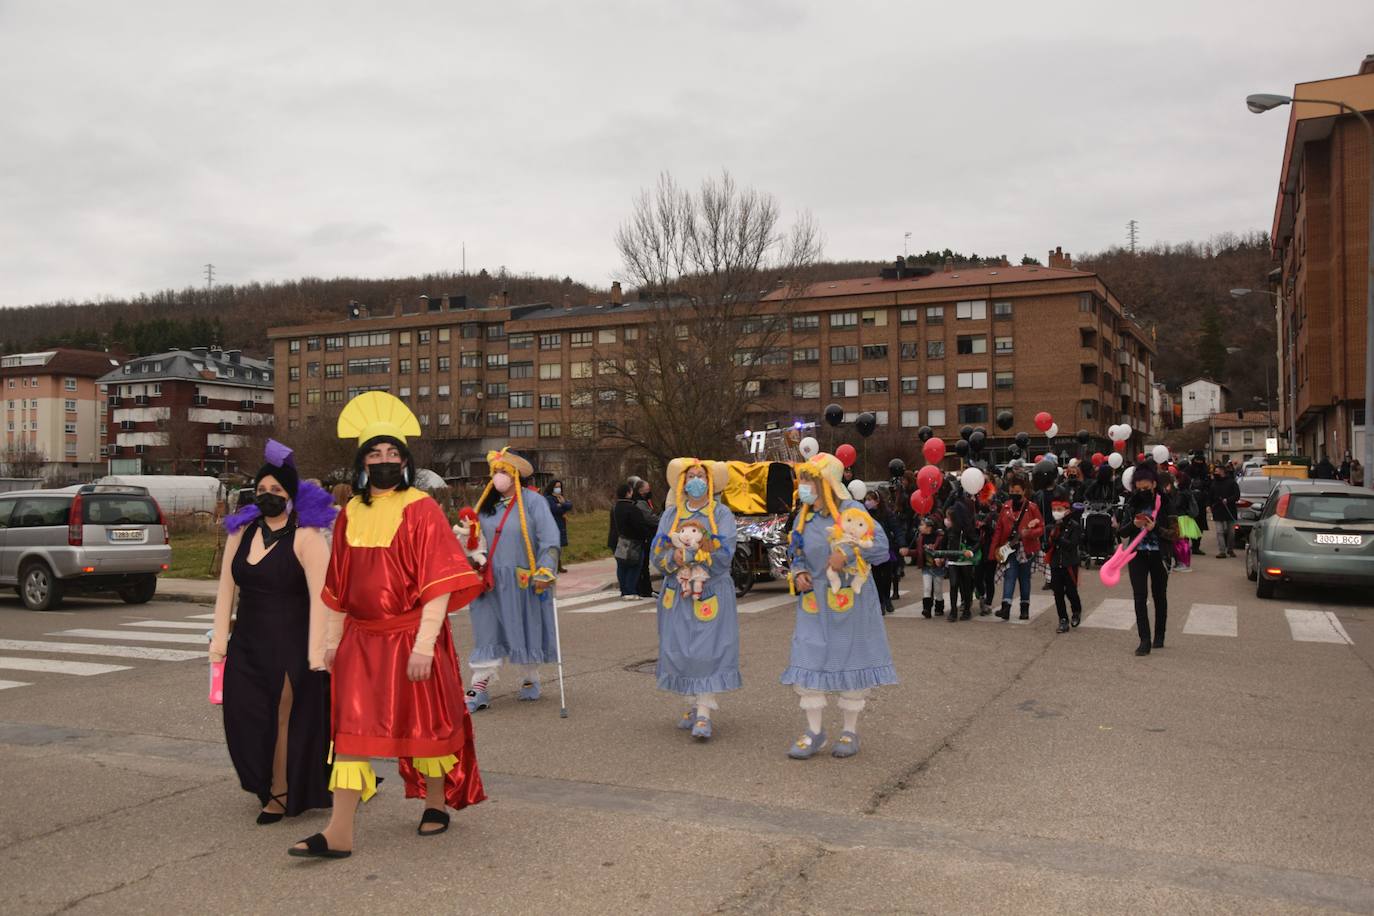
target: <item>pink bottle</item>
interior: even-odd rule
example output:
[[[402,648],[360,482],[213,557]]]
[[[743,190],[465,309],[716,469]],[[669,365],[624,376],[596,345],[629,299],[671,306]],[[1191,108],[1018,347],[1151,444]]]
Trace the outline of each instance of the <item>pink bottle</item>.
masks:
[[[210,662],[209,703],[216,705],[223,705],[223,688],[225,665],[225,660]]]

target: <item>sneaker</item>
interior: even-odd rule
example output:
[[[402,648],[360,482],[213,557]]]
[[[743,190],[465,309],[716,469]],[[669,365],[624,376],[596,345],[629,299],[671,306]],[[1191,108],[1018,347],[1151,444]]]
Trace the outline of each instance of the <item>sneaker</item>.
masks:
[[[1060,618],[1057,627],[1056,632],[1061,634],[1070,631],[1070,621],[1066,618]]]

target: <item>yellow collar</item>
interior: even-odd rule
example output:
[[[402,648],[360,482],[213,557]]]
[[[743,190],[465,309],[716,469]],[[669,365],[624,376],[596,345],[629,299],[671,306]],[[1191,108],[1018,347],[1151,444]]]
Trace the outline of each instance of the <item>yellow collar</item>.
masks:
[[[419,500],[429,498],[424,492],[413,487],[402,491],[388,491],[372,497],[371,505],[364,504],[360,496],[349,500],[345,510],[347,517],[347,540],[350,547],[389,547],[399,529],[404,511],[410,505]]]

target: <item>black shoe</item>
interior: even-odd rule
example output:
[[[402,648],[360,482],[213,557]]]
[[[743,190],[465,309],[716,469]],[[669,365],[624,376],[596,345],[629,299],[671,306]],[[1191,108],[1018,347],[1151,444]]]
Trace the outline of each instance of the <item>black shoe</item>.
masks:
[[[1060,618],[1058,624],[1056,632],[1061,634],[1070,631],[1070,624],[1068,618]]]
[[[1081,622],[1081,616],[1079,612],[1074,612],[1071,616],[1071,626],[1075,628],[1079,626]]]
[[[427,808],[423,812],[420,824],[417,828],[417,834],[424,837],[435,836],[446,832],[450,823],[450,816],[446,810]],[[437,829],[427,831],[423,829],[427,824],[437,824],[441,826]]]
[[[922,617],[928,619],[932,618],[933,599],[929,598],[922,598]]]
[[[928,608],[923,608],[921,615],[923,618],[930,619],[932,616],[932,611]]]
[[[1147,641],[1142,641],[1135,651],[1135,656],[1144,656],[1150,654],[1151,650],[1151,644]]]
[[[971,620],[971,614],[970,610],[966,609],[960,613],[960,619],[965,620]]]
[[[268,825],[280,822],[285,817],[285,805],[286,793],[270,796],[270,801],[274,801],[283,807],[283,812],[274,812],[260,811],[256,819],[256,825]]]
[[[1225,555],[1229,558],[1235,558],[1236,556],[1233,550],[1228,550]]]
[[[295,857],[339,859],[351,857],[351,850],[334,850],[329,847],[326,839],[322,833],[317,833],[300,841],[306,845],[305,849],[292,848],[288,849],[288,854]]]
[[[994,613],[997,618],[1004,620],[1009,620],[1010,616],[1010,609],[1009,605],[1004,604],[1001,608]]]
[[[1024,621],[1030,620],[1028,608],[1022,607],[1019,612],[1019,620]]]
[[[1164,636],[1156,636],[1151,644],[1154,649],[1160,649],[1164,647]]]

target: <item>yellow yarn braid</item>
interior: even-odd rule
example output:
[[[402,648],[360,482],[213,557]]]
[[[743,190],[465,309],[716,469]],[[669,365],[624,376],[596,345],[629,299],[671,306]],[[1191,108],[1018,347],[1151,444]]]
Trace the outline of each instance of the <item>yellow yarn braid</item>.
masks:
[[[814,476],[806,471],[799,471],[798,476],[798,484],[804,475],[810,479],[820,488],[823,495],[826,508],[832,519],[838,522],[839,516],[832,492],[827,481],[819,476]],[[804,530],[805,522],[815,510],[805,504],[800,504],[796,525],[796,529],[799,533]],[[794,506],[798,505],[799,501],[796,495],[796,489],[794,489]]]
[[[672,532],[677,531],[686,511],[684,490],[688,471],[693,467],[700,467],[705,471],[708,490],[707,495],[707,507],[709,508],[715,497],[713,473],[703,460],[695,459],[688,459],[691,463],[685,467],[680,475],[675,489],[676,509]],[[718,539],[718,531],[715,513],[713,510],[709,516],[710,527],[713,538]]]

